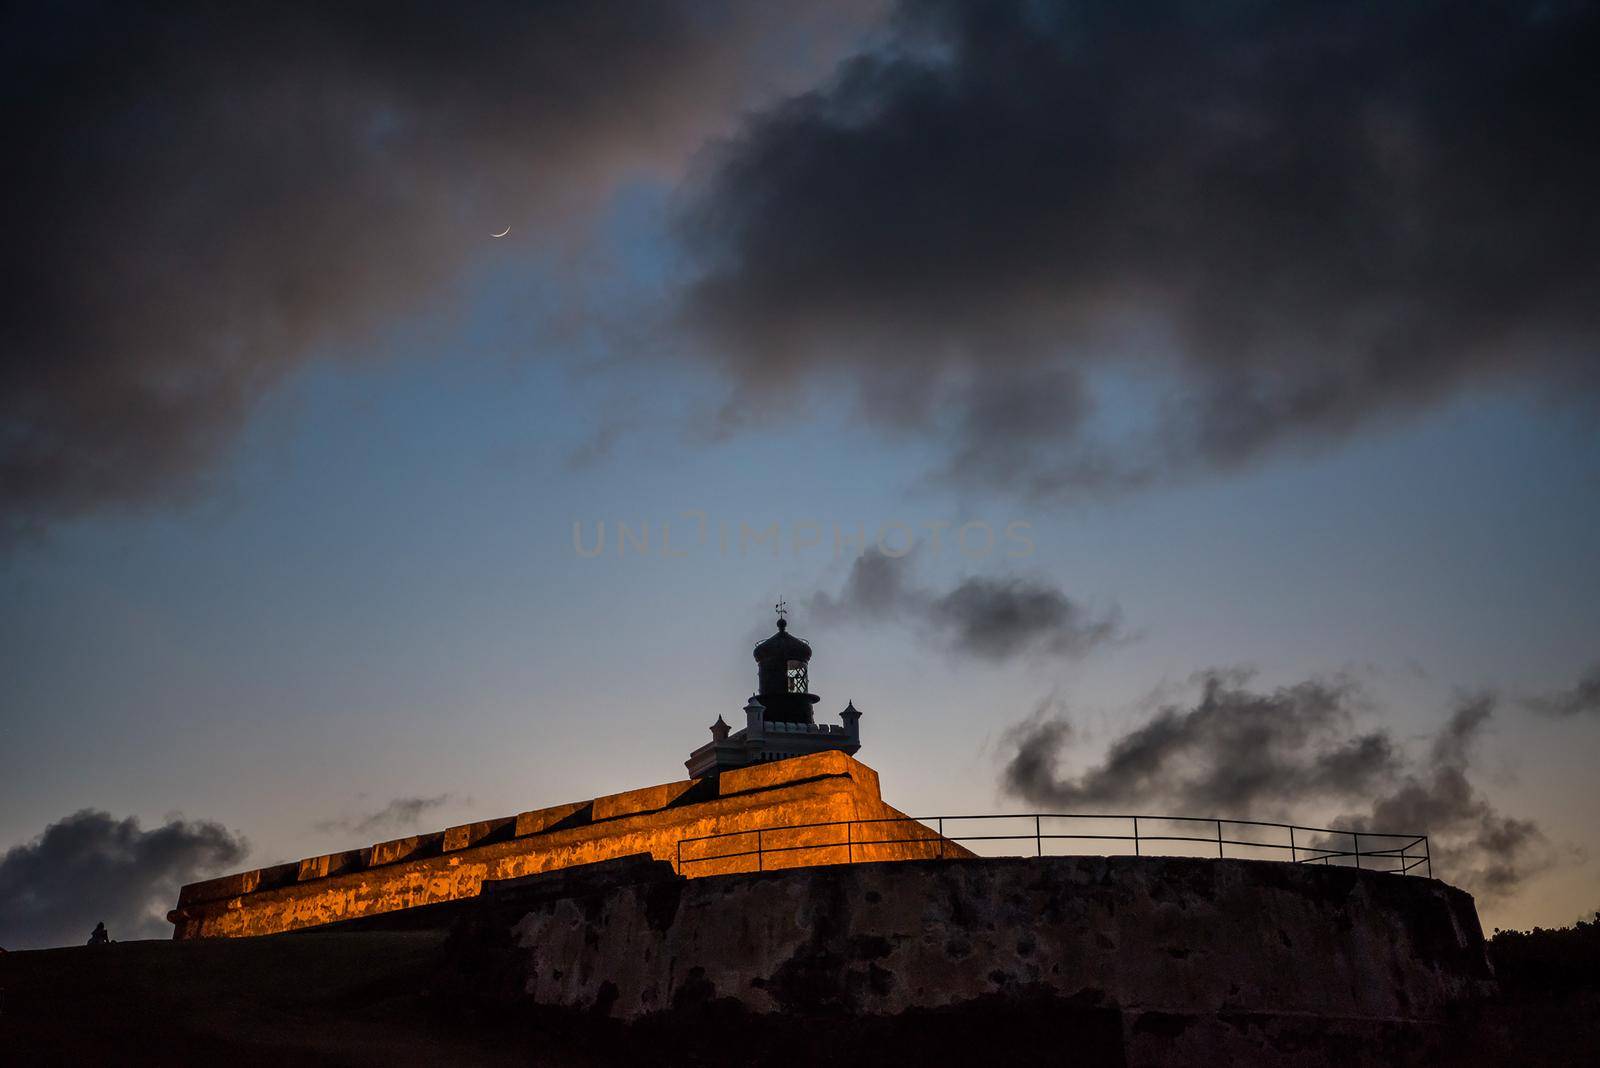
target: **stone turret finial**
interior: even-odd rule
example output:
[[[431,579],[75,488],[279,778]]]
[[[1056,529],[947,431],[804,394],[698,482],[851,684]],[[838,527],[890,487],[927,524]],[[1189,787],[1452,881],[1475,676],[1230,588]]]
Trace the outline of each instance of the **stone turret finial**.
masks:
[[[847,702],[847,707],[842,712],[840,717],[848,736],[854,741],[859,742],[860,737],[859,724],[862,714],[854,705],[853,700]]]
[[[715,723],[710,726],[710,731],[714,741],[719,742],[725,741],[728,737],[731,729],[720,714]]]

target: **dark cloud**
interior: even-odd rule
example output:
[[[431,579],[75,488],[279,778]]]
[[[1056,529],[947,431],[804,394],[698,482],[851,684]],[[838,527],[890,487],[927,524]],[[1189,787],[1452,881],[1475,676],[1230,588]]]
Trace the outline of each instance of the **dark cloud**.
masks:
[[[1312,680],[1266,692],[1251,690],[1244,674],[1211,672],[1201,675],[1201,697],[1192,707],[1166,706],[1113,742],[1102,762],[1076,774],[1063,773],[1061,765],[1075,732],[1059,703],[1044,704],[1008,736],[1013,751],[1002,771],[1001,788],[1030,804],[1059,811],[1142,811],[1165,814],[1313,821],[1339,811],[1329,825],[1340,829],[1429,834],[1435,874],[1490,898],[1508,895],[1549,860],[1545,840],[1534,822],[1503,815],[1477,791],[1469,777],[1473,750],[1496,704],[1489,695],[1463,699],[1434,738],[1425,760],[1409,760],[1387,731],[1358,729],[1361,696],[1350,684]]]
[[[1117,610],[1097,615],[1053,585],[1028,579],[970,577],[943,593],[921,588],[911,583],[912,556],[892,557],[872,550],[858,557],[838,595],[820,592],[810,597],[809,608],[821,622],[904,620],[929,630],[959,653],[997,662],[1024,655],[1080,656],[1097,646],[1125,638]]]
[[[374,834],[384,832],[414,830],[423,817],[457,798],[449,792],[430,797],[416,796],[396,798],[378,810],[336,819],[319,821],[315,828],[320,831],[344,831],[359,834]]]
[[[175,819],[146,832],[133,817],[117,820],[104,811],[85,809],[51,824],[33,841],[10,849],[0,856],[0,946],[13,949],[84,943],[96,922],[104,921],[113,939],[169,938],[172,930],[163,917],[176,901],[179,886],[239,864],[248,853],[245,841],[215,822]]]
[[[1313,680],[1263,693],[1247,689],[1242,675],[1213,672],[1202,676],[1202,695],[1193,707],[1168,706],[1112,743],[1104,762],[1075,776],[1062,776],[1057,763],[1073,732],[1069,722],[1059,711],[1041,710],[1014,732],[1010,740],[1016,751],[1002,773],[1005,790],[1032,803],[1066,811],[1097,805],[1114,807],[1158,802],[1175,807],[1176,815],[1272,815],[1293,799],[1347,799],[1361,796],[1395,770],[1398,757],[1387,734],[1355,732],[1356,693],[1349,684]]]
[[[1463,699],[1434,740],[1426,763],[1411,771],[1374,801],[1368,814],[1351,815],[1335,821],[1335,827],[1428,832],[1434,871],[1449,881],[1466,886],[1484,898],[1504,898],[1519,888],[1525,879],[1548,863],[1543,835],[1534,822],[1500,814],[1475,788],[1468,777],[1472,752],[1496,705],[1493,698],[1486,695]]]
[[[752,413],[807,376],[850,382],[873,420],[950,443],[950,477],[1055,498],[1233,467],[1284,447],[1315,446],[1434,403],[1471,384],[1527,382],[1592,403],[1600,387],[1600,216],[1592,202],[1600,181],[1600,83],[1591,74],[1600,45],[1600,10],[1594,3],[1051,4],[906,2],[883,46],[842,65],[829,84],[763,113],[711,157],[681,222],[702,267],[683,312],[742,384],[731,410]],[[1117,388],[1114,418],[1096,401]]]
[[[1103,616],[1092,616],[1085,607],[1054,586],[1021,579],[973,578],[964,579],[948,592],[934,598],[929,606],[929,623],[946,634],[957,649],[996,662],[1028,651],[1074,657],[1122,636],[1120,617],[1114,610]]]
[[[914,0],[824,85],[765,110],[705,159],[680,220],[695,276],[683,316],[741,388],[729,410],[752,415],[798,381],[843,376],[880,425],[927,432],[949,445],[948,477],[1055,498],[1238,464],[1286,444],[1330,439],[1492,378],[1568,383],[1565,396],[1594,396],[1600,277],[1596,82],[1587,74],[1600,23],[1593,3],[1346,5],[1193,4],[1051,5]],[[511,224],[515,241],[583,242],[589,209],[640,172],[669,175],[771,89],[805,84],[815,59],[876,13],[876,4],[494,2],[451,6],[406,0],[395,4],[232,6],[192,3],[11,5],[0,19],[0,73],[6,92],[5,252],[0,255],[0,535],[105,506],[137,506],[198,491],[262,393],[315,354],[369,352],[379,330],[420,307],[448,305],[490,231]],[[1134,383],[1139,402],[1104,406],[1105,375]]]
[[[922,594],[911,589],[907,580],[912,564],[906,557],[891,557],[875,551],[862,552],[854,561],[845,582],[836,596],[819,590],[809,600],[809,608],[821,622],[866,620],[875,622],[895,619],[909,608],[920,608],[924,599]]]
[[[1573,687],[1525,699],[1522,703],[1531,710],[1554,716],[1569,717],[1586,714],[1600,716],[1600,664],[1596,664],[1585,673]]]
[[[0,534],[103,506],[136,505],[193,492],[264,390],[317,352],[357,351],[394,317],[452,301],[462,269],[487,253],[489,233],[511,224],[513,242],[578,240],[587,210],[640,173],[672,173],[755,92],[788,86],[806,64],[802,45],[776,56],[766,41],[778,13],[812,46],[831,30],[829,7],[734,3],[538,2],[224,5],[120,2],[8,6],[0,19],[0,78],[5,90],[4,252],[0,254]]]

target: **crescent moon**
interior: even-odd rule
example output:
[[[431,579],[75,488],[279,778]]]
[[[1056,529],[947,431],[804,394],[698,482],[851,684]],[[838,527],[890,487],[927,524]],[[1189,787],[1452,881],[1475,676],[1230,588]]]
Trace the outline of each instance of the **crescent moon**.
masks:
[[[503,232],[491,234],[491,237],[496,238],[501,238],[509,234],[511,227],[508,225]]]

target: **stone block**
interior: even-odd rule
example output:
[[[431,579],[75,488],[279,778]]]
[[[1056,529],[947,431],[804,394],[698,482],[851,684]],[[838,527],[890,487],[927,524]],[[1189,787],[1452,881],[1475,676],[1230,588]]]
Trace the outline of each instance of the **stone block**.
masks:
[[[718,778],[718,793],[724,797],[753,790],[770,789],[801,780],[831,775],[851,775],[853,767],[862,766],[845,754],[837,751],[828,751],[820,753],[759,764],[724,772]]]
[[[256,888],[256,892],[290,885],[297,880],[299,873],[299,862],[295,861],[258,869],[257,874],[258,879]]]
[[[448,828],[443,833],[442,849],[446,852],[451,852],[488,842],[506,840],[514,835],[518,818],[513,816],[480,821]]]
[[[593,817],[596,821],[617,818],[638,813],[659,811],[700,784],[701,780],[690,779],[606,796],[594,800]]]
[[[359,870],[365,865],[367,850],[357,849],[302,859],[298,862],[297,881],[301,882]]]
[[[441,851],[444,836],[442,831],[428,834],[410,836],[373,845],[368,851],[370,858],[368,864],[370,868],[433,855]]]
[[[590,802],[574,802],[521,813],[514,820],[513,836],[519,838],[544,832],[574,816],[589,806]]]
[[[259,884],[260,869],[254,869],[185,885],[180,891],[178,902],[179,909],[202,902],[221,900],[248,894],[256,890]]]

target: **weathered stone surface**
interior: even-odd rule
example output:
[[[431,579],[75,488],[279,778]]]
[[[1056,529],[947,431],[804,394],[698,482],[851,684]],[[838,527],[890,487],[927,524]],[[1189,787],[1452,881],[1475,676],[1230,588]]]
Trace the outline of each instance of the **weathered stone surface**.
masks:
[[[552,807],[520,813],[515,817],[513,836],[518,838],[547,831],[566,821],[588,822],[591,810],[591,801],[569,803]]]
[[[376,844],[369,848],[368,866],[374,868],[397,863],[404,860],[434,854],[442,851],[443,837],[442,831],[433,833],[409,836]]]
[[[718,779],[688,780],[471,824],[185,886],[171,914],[175,938],[255,936],[360,919],[477,896],[485,880],[506,880],[643,852],[678,866],[680,841],[733,831],[751,831],[751,835],[685,844],[683,874],[694,877],[755,869],[756,855],[721,856],[755,849],[756,829],[887,817],[906,822],[875,826],[904,827],[892,837],[915,838],[914,842],[854,847],[843,825],[784,830],[763,845],[777,851],[759,861],[768,867],[841,863],[851,859],[901,859],[967,851],[938,838],[881,800],[876,773],[843,753],[827,752],[730,772]]]
[[[600,797],[593,800],[593,817],[597,820],[611,819],[638,813],[659,811],[666,808],[686,795],[698,789],[714,795],[715,784],[704,780],[692,779]]]
[[[754,1013],[832,1015],[893,1014],[1006,1000],[1112,1011],[1121,1020],[1127,1063],[1280,1063],[1303,1034],[1315,1034],[1323,1052],[1357,1048],[1367,1061],[1443,1021],[1454,1005],[1493,989],[1493,981],[1471,896],[1435,880],[1272,862],[1170,858],[1067,858],[931,861],[829,867],[663,883],[657,880],[534,903],[512,931],[523,951],[521,986],[536,1002],[630,1018],[726,1000]]]
[[[508,839],[514,835],[518,817],[502,817],[495,819],[480,821],[448,828],[443,833],[442,851],[450,852],[470,847],[485,842]]]
[[[352,850],[303,859],[298,862],[297,880],[302,882],[357,870],[365,866],[369,858],[367,850]]]

